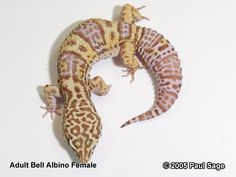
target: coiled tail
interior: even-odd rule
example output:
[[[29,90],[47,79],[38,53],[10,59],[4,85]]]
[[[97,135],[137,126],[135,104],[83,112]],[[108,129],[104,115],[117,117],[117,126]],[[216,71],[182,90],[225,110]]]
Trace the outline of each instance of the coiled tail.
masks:
[[[181,88],[182,82],[182,76],[180,62],[177,53],[174,48],[167,39],[166,39],[160,34],[155,31],[151,30],[152,29],[143,28],[142,35],[137,46],[137,52],[143,59],[146,64],[153,74],[157,90],[157,96],[153,107],[144,113],[137,116],[129,120],[122,125],[121,128],[133,123],[150,119],[154,118],[165,112],[170,109],[170,108],[174,103],[177,98]]]

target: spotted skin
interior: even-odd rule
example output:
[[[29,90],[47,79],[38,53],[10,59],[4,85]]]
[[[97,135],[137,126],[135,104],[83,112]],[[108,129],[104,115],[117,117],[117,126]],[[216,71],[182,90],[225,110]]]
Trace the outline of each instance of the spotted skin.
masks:
[[[60,104],[59,99],[63,99],[64,101],[63,123],[62,123],[65,136],[69,144],[78,156],[80,162],[84,163],[89,161],[101,135],[102,126],[100,118],[91,99],[91,91],[98,95],[106,95],[109,91],[111,85],[107,85],[103,79],[99,76],[90,79],[89,72],[94,63],[98,62],[100,60],[119,55],[119,33],[117,29],[118,23],[113,23],[109,21],[101,19],[90,19],[79,24],[66,38],[61,47],[58,59],[58,70],[59,80],[58,78],[59,87],[51,85],[45,86],[45,96],[47,105],[45,109],[52,114],[55,113]],[[46,90],[55,89],[60,93],[56,95]],[[59,98],[57,100],[55,96]]]
[[[119,55],[122,61],[127,67],[127,75],[131,74],[133,81],[135,72],[141,68],[136,52],[140,53],[156,77],[157,83],[159,90],[160,96],[155,105],[154,109],[143,114],[129,121],[122,126],[123,127],[133,122],[148,119],[161,113],[167,110],[177,97],[177,90],[180,88],[181,80],[179,61],[176,54],[168,42],[157,33],[148,29],[136,25],[135,23],[143,19],[148,19],[139,13],[140,8],[134,8],[131,4],[127,4],[122,7],[120,18],[118,21],[114,22],[98,18],[90,19],[80,23],[66,38],[63,43],[60,50],[57,65],[59,78],[58,83],[59,87],[52,85],[46,85],[44,90],[46,105],[45,109],[52,115],[61,113],[57,110],[64,104],[62,126],[68,143],[77,155],[81,163],[85,163],[89,161],[101,135],[102,125],[101,120],[91,99],[91,92],[100,95],[105,95],[109,92],[111,85],[106,84],[104,80],[99,75],[91,79],[89,73],[93,65],[100,60],[112,57]]]

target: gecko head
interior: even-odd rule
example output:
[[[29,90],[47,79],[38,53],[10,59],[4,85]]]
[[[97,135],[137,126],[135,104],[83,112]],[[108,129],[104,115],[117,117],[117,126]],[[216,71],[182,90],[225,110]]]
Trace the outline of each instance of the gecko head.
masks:
[[[69,144],[75,152],[80,163],[87,163],[91,158],[94,150],[97,144],[98,140],[99,139],[90,138],[90,137],[86,135],[86,137],[82,135],[83,136],[78,136],[78,137],[72,140],[72,139],[69,140]]]
[[[85,117],[88,119],[90,118],[94,120],[94,121],[90,123],[86,122],[83,117],[75,118],[65,119],[63,126],[66,137],[70,146],[74,151],[75,152],[80,163],[87,163],[91,158],[91,157],[101,135],[101,124],[100,119],[97,119],[97,122],[95,118],[91,116],[96,116],[95,114],[88,114],[91,115],[90,117]]]
[[[129,4],[125,4],[122,9],[121,14],[121,21],[122,21],[129,24],[133,24],[140,21],[144,19],[149,20],[147,17],[141,15],[140,10],[144,8],[146,6],[143,6],[136,8],[133,6]]]

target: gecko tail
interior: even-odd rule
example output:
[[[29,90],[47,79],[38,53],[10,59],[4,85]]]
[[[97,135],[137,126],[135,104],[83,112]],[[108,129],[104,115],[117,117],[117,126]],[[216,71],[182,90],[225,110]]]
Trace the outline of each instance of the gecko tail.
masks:
[[[127,121],[119,127],[122,128],[123,128],[133,123],[140,121],[141,120],[137,120],[137,117],[139,116],[135,117]]]
[[[152,107],[150,110],[143,113],[139,115],[134,117],[127,121],[123,124],[122,124],[120,128],[122,128],[126,126],[134,123],[137,122],[143,121],[154,118],[160,115],[163,112],[156,104],[153,109]]]

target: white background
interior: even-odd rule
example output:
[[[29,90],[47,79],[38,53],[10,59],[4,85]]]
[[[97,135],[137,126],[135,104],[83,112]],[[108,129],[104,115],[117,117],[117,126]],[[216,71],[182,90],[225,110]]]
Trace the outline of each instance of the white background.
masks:
[[[55,162],[68,163],[75,160],[64,139],[60,119],[52,121],[48,116],[42,120],[43,110],[39,108],[43,103],[40,97],[43,85],[56,82],[56,60],[58,48],[65,37],[77,22],[92,17],[97,17],[109,19],[116,19],[120,8],[126,1],[117,1],[66,0],[62,1],[54,0],[41,1],[31,0],[0,0],[0,72],[1,80],[0,91],[1,95],[0,100],[0,176],[58,176],[103,177],[114,176],[139,177],[143,176],[154,177],[165,177],[170,176],[181,177],[200,176],[213,177],[224,176],[231,177],[236,176],[236,145],[235,141],[236,129],[236,115],[235,111],[236,89],[236,56],[235,52],[236,30],[236,4],[234,0],[168,0],[130,1],[128,2],[138,7],[144,5],[148,6],[141,12],[151,20],[143,21],[139,25],[150,27],[165,35],[172,42],[179,54],[183,70],[183,87],[178,100],[170,110],[158,118],[120,129],[120,125],[130,118],[148,109],[154,101],[153,85],[147,72],[143,70],[137,71],[135,82],[129,85],[130,78],[122,78],[122,68],[114,64],[112,59],[105,60],[95,65],[91,72],[92,76],[101,75],[107,83],[113,84],[110,93],[105,97],[91,96],[103,121],[103,134],[91,160],[97,164],[97,169],[9,169],[10,162]],[[165,161],[173,162],[178,161],[209,162],[207,161],[226,163],[226,169],[220,171],[212,170],[164,170],[161,165]]]

